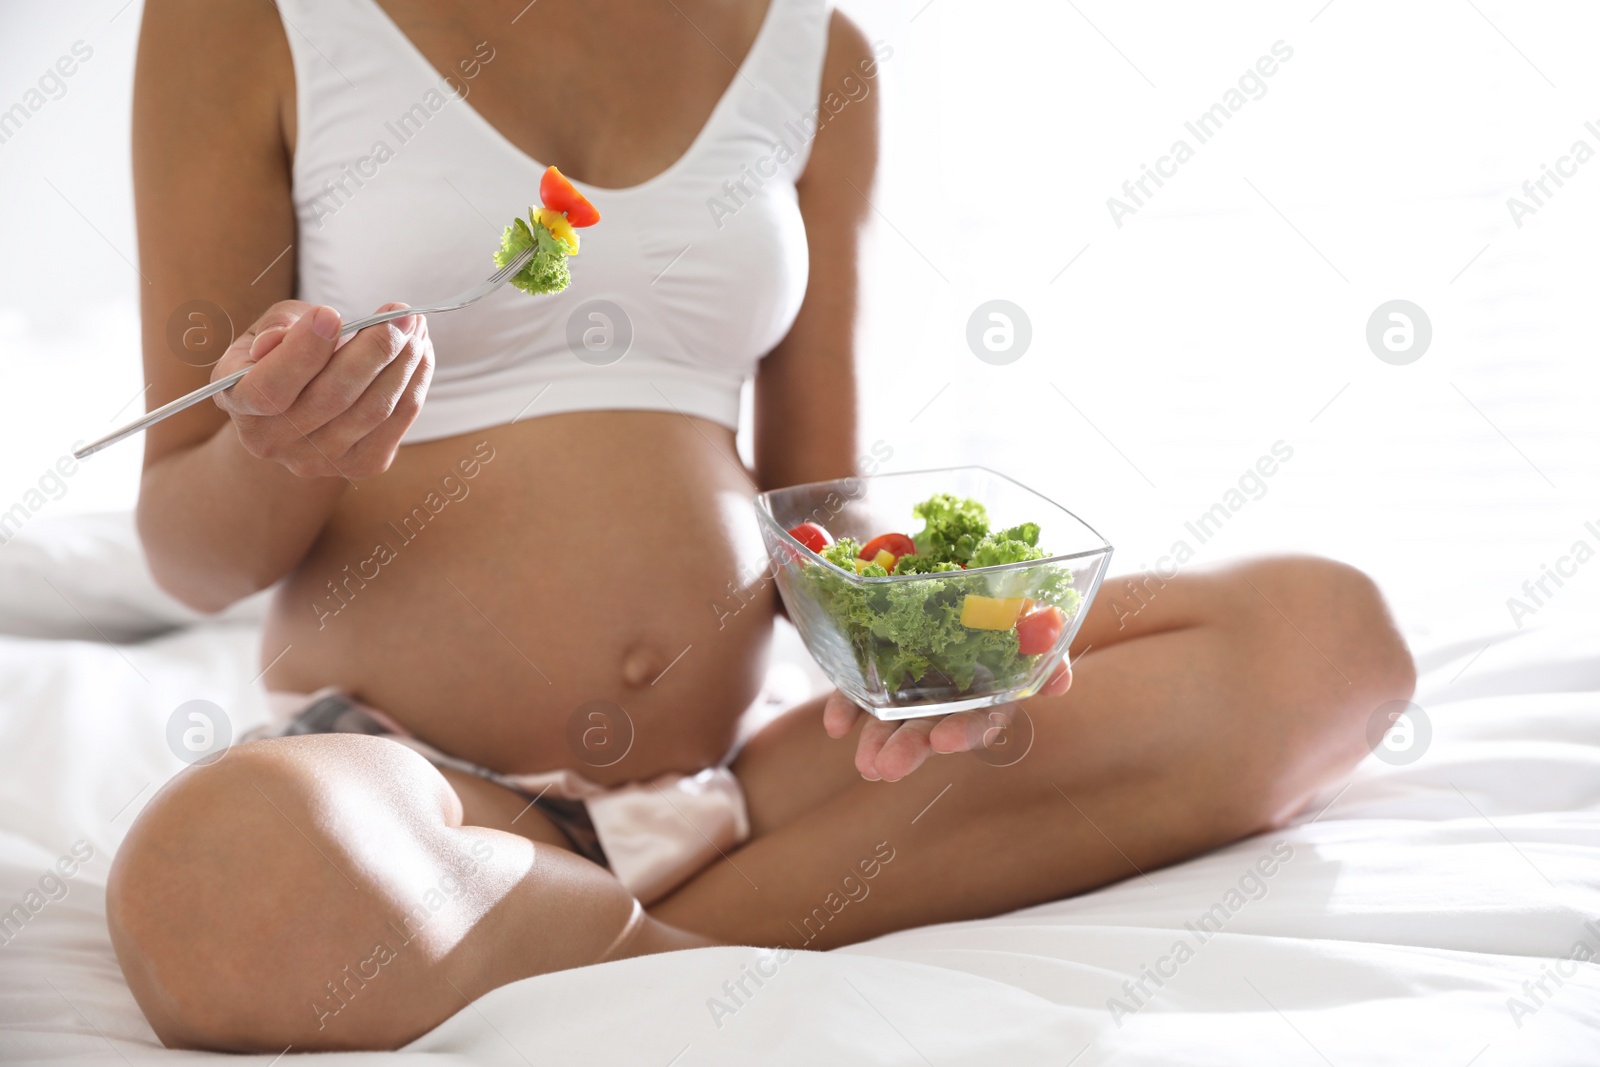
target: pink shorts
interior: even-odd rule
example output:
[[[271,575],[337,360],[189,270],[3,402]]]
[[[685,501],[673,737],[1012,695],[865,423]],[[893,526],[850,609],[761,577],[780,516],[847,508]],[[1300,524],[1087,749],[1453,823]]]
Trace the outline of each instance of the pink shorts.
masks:
[[[281,692],[267,694],[275,723],[244,735],[241,741],[306,734],[355,733],[386,737],[414,750],[436,765],[486,778],[525,796],[564,832],[578,853],[609,868],[639,901],[649,905],[749,838],[749,821],[742,788],[727,766],[711,767],[693,775],[665,774],[648,781],[605,788],[571,770],[526,774],[501,774],[448,755],[409,734],[382,711],[359,702],[339,689],[327,688],[310,695]]]

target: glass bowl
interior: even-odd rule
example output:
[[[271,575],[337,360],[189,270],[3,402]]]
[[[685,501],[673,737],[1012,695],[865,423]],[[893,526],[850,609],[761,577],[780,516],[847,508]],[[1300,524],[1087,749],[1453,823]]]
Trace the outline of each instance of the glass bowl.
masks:
[[[821,669],[840,691],[881,720],[950,714],[1034,696],[1061,662],[1101,582],[1113,550],[1101,535],[1066,509],[1009,478],[982,467],[969,466],[812,483],[761,493],[754,502],[774,575],[789,616]],[[912,507],[940,492],[976,500],[987,509],[991,531],[1033,522],[1039,526],[1038,546],[1054,554],[1036,560],[950,572],[866,577],[826,560],[786,532],[806,521],[818,523],[836,540],[848,537],[862,543],[887,532],[916,535],[924,526]],[[1065,618],[1059,633],[1042,652],[1022,654],[1014,619],[1054,606]],[[1029,626],[1029,644],[1038,645],[1050,632]]]

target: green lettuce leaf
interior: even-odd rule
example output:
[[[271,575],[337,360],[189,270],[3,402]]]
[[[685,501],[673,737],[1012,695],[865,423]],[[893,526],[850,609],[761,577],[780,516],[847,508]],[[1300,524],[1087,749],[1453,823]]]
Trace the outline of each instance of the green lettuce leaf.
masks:
[[[935,561],[931,556],[916,554],[909,554],[898,559],[893,571],[894,575],[911,574],[923,574],[945,572],[962,571],[960,564]]]
[[[924,529],[912,537],[919,555],[930,557],[936,562],[967,563],[979,541],[988,531],[988,513],[981,503],[949,494],[936,494],[913,508],[914,514],[925,521]]]
[[[504,267],[529,247],[538,247],[530,262],[510,279],[510,284],[523,291],[533,295],[560,292],[569,286],[570,280],[566,247],[541,223],[518,217],[503,232],[501,245],[494,258],[497,266]]]
[[[849,538],[843,538],[832,545],[826,547],[820,554],[823,558],[844,570],[854,573],[854,561],[859,556],[860,546],[856,541]]]
[[[1039,657],[1020,655],[1015,631],[970,630],[959,622],[967,595],[1025,596],[1074,614],[1081,599],[1067,567],[1045,566],[995,573],[977,569],[1043,558],[1048,554],[1038,547],[1039,525],[1029,522],[991,533],[986,509],[976,501],[940,493],[914,507],[914,513],[925,521],[924,529],[913,537],[918,553],[899,558],[892,574],[917,576],[916,580],[865,584],[813,562],[802,571],[811,595],[850,644],[863,671],[874,673],[891,691],[933,677],[965,690],[972,686],[980,667],[990,672],[999,686],[1007,686],[1031,670]],[[861,545],[846,537],[821,552],[823,558],[853,576]],[[861,577],[882,577],[885,570],[873,563],[862,568]]]
[[[1042,558],[1046,554],[1026,541],[1014,539],[999,539],[992,535],[981,540],[972,554],[970,567],[990,567]]]

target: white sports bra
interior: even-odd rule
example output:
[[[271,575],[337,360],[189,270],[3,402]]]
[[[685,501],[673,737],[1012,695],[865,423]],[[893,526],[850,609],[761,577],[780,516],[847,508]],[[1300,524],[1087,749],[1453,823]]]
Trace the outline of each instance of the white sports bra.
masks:
[[[809,158],[827,41],[830,0],[773,0],[746,58],[689,149],[664,172],[639,185],[611,190],[574,182],[604,215],[601,224],[583,231],[568,290],[534,298],[507,286],[470,308],[429,319],[437,364],[428,397],[405,443],[436,439],[545,414],[600,409],[676,410],[737,429],[741,384],[791,327],[806,290],[809,252],[794,185]],[[534,161],[486,121],[470,104],[472,80],[486,64],[519,62],[520,49],[487,40],[445,77],[431,65],[374,0],[278,0],[296,76],[298,130],[293,169],[299,298],[358,317],[393,299],[417,304],[447,297],[488,277],[503,227],[538,203],[538,184],[548,161]]]

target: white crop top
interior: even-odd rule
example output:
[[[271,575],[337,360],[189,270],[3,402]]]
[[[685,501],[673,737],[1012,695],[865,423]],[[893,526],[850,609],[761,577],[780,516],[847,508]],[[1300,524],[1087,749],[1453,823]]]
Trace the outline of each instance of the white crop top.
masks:
[[[599,408],[679,411],[737,428],[741,385],[795,321],[807,284],[809,250],[794,187],[810,153],[826,46],[831,0],[773,0],[746,58],[689,149],[663,173],[637,186],[610,190],[574,182],[602,213],[602,223],[581,232],[581,254],[571,260],[572,284],[561,294],[533,297],[507,286],[468,309],[430,318],[436,362],[428,397],[405,443],[446,437],[538,415]],[[486,121],[470,104],[472,80],[486,64],[519,62],[525,50],[489,40],[447,77],[431,65],[374,0],[278,0],[296,76],[298,130],[293,169],[299,298],[356,318],[391,300],[419,304],[450,297],[490,275],[502,228],[537,204],[539,180],[548,161],[534,161]]]

